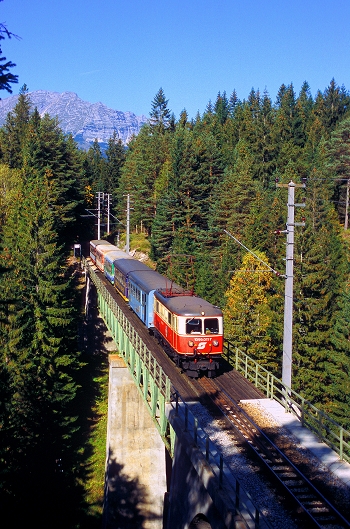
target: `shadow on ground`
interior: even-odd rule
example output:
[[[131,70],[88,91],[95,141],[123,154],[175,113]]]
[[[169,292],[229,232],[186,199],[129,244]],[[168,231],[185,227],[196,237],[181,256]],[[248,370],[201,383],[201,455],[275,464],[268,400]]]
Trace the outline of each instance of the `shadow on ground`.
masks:
[[[106,493],[106,501],[104,513],[103,529],[139,529],[152,520],[160,519],[156,513],[152,513],[152,510],[146,489],[137,478],[131,478],[123,472],[123,465],[119,464],[113,457],[110,452],[108,467],[108,479]]]

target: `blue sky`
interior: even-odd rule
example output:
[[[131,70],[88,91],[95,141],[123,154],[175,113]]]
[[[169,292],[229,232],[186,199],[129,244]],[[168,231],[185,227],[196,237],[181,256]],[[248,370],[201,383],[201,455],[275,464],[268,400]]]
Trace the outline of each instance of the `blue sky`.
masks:
[[[161,86],[169,102],[168,106],[177,118],[185,107],[190,117],[204,112],[209,100],[214,102],[219,91],[230,95],[235,88],[240,100],[246,99],[253,88],[262,92],[266,89],[274,101],[280,85],[293,83],[297,95],[305,79],[309,83],[313,97],[318,90],[324,91],[333,77],[338,85],[344,85],[350,91],[350,0],[344,0],[73,0],[3,0],[0,4],[0,21],[21,38],[2,41],[3,54],[18,65],[11,71],[19,75],[19,85],[13,85],[13,93],[17,94],[24,82],[31,91],[40,89],[60,92],[67,91],[76,92],[81,99],[94,103],[99,101],[114,109],[149,115],[152,100]],[[3,91],[0,95],[3,99],[9,95]]]

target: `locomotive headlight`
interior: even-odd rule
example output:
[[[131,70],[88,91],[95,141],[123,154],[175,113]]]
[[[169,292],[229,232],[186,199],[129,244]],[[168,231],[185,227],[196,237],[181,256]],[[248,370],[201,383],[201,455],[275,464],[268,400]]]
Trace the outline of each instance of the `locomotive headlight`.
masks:
[[[212,342],[215,347],[219,346],[219,341],[217,340],[213,340],[213,342]]]
[[[195,346],[194,345],[194,343],[191,339],[189,342],[188,340],[188,345],[191,347]]]

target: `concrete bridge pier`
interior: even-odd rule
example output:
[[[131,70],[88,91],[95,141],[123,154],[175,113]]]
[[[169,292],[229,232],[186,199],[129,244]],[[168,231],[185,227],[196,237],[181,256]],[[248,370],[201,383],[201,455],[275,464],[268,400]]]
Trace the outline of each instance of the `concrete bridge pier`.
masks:
[[[169,419],[176,433],[176,437],[173,464],[172,468],[167,517],[165,529],[192,529],[192,527],[218,529],[247,529],[247,525],[237,513],[233,497],[229,497],[221,488],[217,478],[203,455],[194,443],[190,434],[186,432],[180,420],[172,411],[169,415]],[[205,522],[192,523],[199,516]]]
[[[137,388],[133,379],[122,358],[117,355],[110,355],[107,443],[106,480],[103,529],[163,529],[163,513],[164,497],[167,489],[166,478],[166,454],[165,446]]]

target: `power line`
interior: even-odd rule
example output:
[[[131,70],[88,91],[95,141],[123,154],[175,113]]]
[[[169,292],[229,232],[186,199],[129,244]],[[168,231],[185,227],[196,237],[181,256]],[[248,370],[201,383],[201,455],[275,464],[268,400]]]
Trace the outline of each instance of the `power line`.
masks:
[[[281,273],[272,268],[270,265],[265,262],[257,255],[251,250],[248,248],[228,231],[224,229],[224,232],[237,242],[240,245],[248,252],[252,254],[256,259],[266,266],[268,270],[266,271],[269,271],[275,274],[276,276],[281,277],[286,277],[281,275]]]

